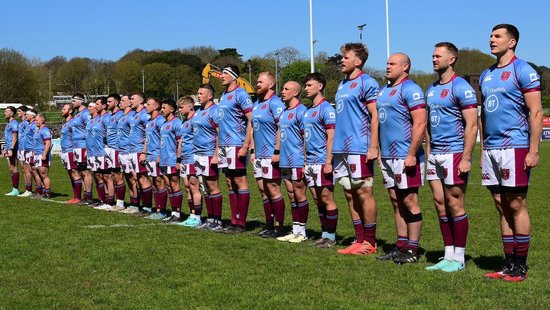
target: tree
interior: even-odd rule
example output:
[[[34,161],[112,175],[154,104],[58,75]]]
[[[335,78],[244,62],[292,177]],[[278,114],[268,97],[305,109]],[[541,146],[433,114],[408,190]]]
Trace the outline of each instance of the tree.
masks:
[[[220,54],[218,50],[211,46],[195,46],[178,50],[184,54],[187,54],[197,56],[201,61],[204,64],[212,62],[216,57]]]
[[[81,92],[86,92],[84,81],[90,78],[92,74],[91,65],[91,60],[87,58],[81,58],[75,57],[66,63],[62,65],[59,69],[55,79],[57,85],[56,89],[62,92],[71,94]]]
[[[460,75],[480,75],[482,71],[489,67],[495,63],[495,58],[480,51],[475,49],[461,49],[459,52],[459,56],[455,66],[455,71]]]
[[[155,63],[162,63],[167,64],[173,67],[176,67],[180,65],[186,65],[193,69],[198,75],[202,69],[202,64],[200,58],[194,55],[185,54],[179,51],[174,50],[172,51],[157,51],[147,52],[146,56],[143,59],[142,63],[143,65]]]
[[[286,82],[291,81],[296,81],[301,83],[303,79],[310,71],[310,63],[307,61],[296,61],[281,70],[281,80],[280,87]]]
[[[5,48],[0,50],[0,102],[10,102],[37,103],[40,99],[40,94],[39,90],[40,84],[39,71],[34,68],[33,62],[17,51]]]
[[[171,94],[165,89],[169,86],[173,73],[173,69],[170,65],[163,63],[151,63],[153,64],[148,64],[143,67],[145,79],[145,92],[148,96],[152,96],[164,98],[167,97],[171,97]]]
[[[115,64],[114,74],[113,74],[116,87],[116,92],[126,94],[138,90],[142,90],[142,78],[141,65],[135,61],[120,61]]]
[[[191,95],[196,93],[201,82],[200,75],[195,74],[192,68],[186,65],[181,65],[173,69],[173,73],[169,85],[167,85],[167,92],[171,94],[175,98],[178,91],[179,98],[185,95]]]
[[[300,51],[293,47],[284,47],[276,50],[265,55],[266,58],[270,58],[273,59],[278,58],[279,66],[282,68],[288,66],[294,62],[302,59]]]

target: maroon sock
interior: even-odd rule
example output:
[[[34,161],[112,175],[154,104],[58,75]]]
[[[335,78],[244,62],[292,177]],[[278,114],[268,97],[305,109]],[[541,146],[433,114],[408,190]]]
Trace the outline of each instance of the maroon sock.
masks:
[[[300,221],[300,215],[297,204],[295,203],[291,203],[291,212],[292,224],[295,225],[299,225]]]
[[[398,235],[397,237],[396,248],[400,250],[406,248],[408,243],[408,237],[406,236],[402,236]]]
[[[417,241],[411,240],[409,239],[407,246],[407,249],[412,251],[415,255],[416,254],[418,253],[419,245],[419,241],[415,240]]]
[[[16,172],[11,174],[12,184],[13,188],[18,189],[19,187],[19,180],[20,176],[19,172]]]
[[[91,191],[87,192],[89,191],[85,191],[84,194],[84,199],[87,200],[92,200],[93,198],[92,192]]]
[[[28,184],[28,182],[25,186],[26,191],[32,192],[32,183]]]
[[[115,185],[115,195],[117,200],[125,200],[126,187],[125,183],[121,183],[123,184],[119,184]]]
[[[193,199],[188,199],[188,206],[190,214],[193,213],[194,209],[194,206]]]
[[[74,185],[73,190],[73,197],[76,198],[80,200],[81,199],[82,185],[82,180],[80,179],[78,179],[73,181]]]
[[[364,239],[364,227],[362,221],[359,219],[355,220],[352,220],[353,225],[355,232],[355,241],[358,243],[363,243]]]
[[[43,195],[43,187],[41,186],[37,186],[36,188],[36,192],[41,195]]]
[[[515,250],[514,252],[516,256],[516,262],[525,266],[527,258],[530,245],[530,236],[528,233],[527,235],[521,234],[516,234],[514,235],[515,245]]]
[[[439,219],[439,223],[440,229],[443,239],[444,246],[453,246],[453,241],[452,224],[448,217],[446,216],[440,216]]]
[[[332,234],[336,232],[339,214],[338,208],[333,210],[326,210],[326,228],[327,233]]]
[[[139,200],[137,196],[135,196],[131,195],[130,198],[130,205],[133,206],[138,207],[139,205]]]
[[[326,232],[327,230],[326,211],[326,206],[322,204],[317,206],[318,210],[318,214],[322,232]]]
[[[223,201],[221,192],[216,194],[210,195],[211,202],[211,206],[214,219],[221,220],[222,216],[222,205]]]
[[[158,190],[154,190],[153,193],[153,199],[155,206],[155,208],[156,212],[160,212],[159,203],[159,197]]]
[[[142,189],[141,193],[142,197],[143,207],[151,208],[152,206],[152,197],[153,195],[151,186],[148,187],[143,189]]]
[[[514,236],[512,235],[502,235],[503,250],[505,255],[513,256],[512,255],[514,254]]]
[[[270,201],[274,212],[274,217],[276,222],[279,227],[282,227],[284,223],[285,206],[285,202],[282,196],[279,197]]]
[[[364,229],[364,240],[368,242],[372,245],[375,245],[376,243],[375,236],[376,238],[376,223],[366,223],[363,225]]]
[[[178,190],[172,194],[173,198],[173,204],[171,204],[172,210],[173,211],[181,212],[182,203],[183,199],[183,194],[181,190]]]
[[[194,208],[194,213],[195,215],[200,217],[202,214],[202,204],[198,204],[200,205],[195,205]]]
[[[309,212],[309,204],[307,200],[300,202],[297,204],[298,210],[298,214],[299,222],[305,226],[307,224]]]
[[[237,225],[238,221],[238,198],[239,200],[238,194],[233,191],[229,191],[228,195],[229,197],[229,201],[231,212],[231,224],[233,225]]]
[[[454,246],[457,247],[465,248],[466,246],[468,232],[469,226],[469,221],[468,216],[467,214],[463,214],[463,215],[455,217],[453,217],[453,221],[452,226],[453,224],[454,242]]]
[[[168,190],[165,188],[161,189],[159,189],[157,195],[158,199],[155,199],[155,202],[158,210],[163,213],[166,212],[166,209],[168,197]]]
[[[105,202],[105,188],[103,183],[97,184],[96,182],[96,189],[98,196],[98,197],[101,202]]]
[[[238,203],[237,208],[239,217],[238,218],[238,225],[242,227],[246,227],[246,223],[247,217],[250,201],[250,193],[248,189],[244,190],[239,190],[238,193]]]
[[[265,216],[266,224],[273,223],[273,217],[274,217],[272,205],[270,200],[268,199],[264,199],[263,202],[264,214]]]
[[[168,194],[168,200],[170,203],[171,207],[171,211],[176,211],[173,206],[175,205],[173,194],[174,193],[170,192]]]
[[[107,195],[106,199],[106,203],[111,206],[114,206],[115,204],[115,200],[114,196]]]

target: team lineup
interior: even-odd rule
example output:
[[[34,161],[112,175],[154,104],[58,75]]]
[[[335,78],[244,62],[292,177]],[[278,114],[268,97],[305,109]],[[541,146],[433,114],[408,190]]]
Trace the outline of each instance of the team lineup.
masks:
[[[362,70],[368,58],[368,49],[362,43],[346,43],[341,48],[341,70],[345,77],[340,83],[333,104],[323,94],[327,81],[321,73],[310,73],[301,81],[285,82],[279,97],[275,90],[275,76],[269,72],[259,73],[256,86],[256,102],[238,84],[239,66],[225,65],[221,78],[224,91],[218,102],[214,102],[215,89],[209,84],[200,84],[196,98],[201,107],[195,111],[195,99],[187,95],[177,100],[150,98],[139,92],[126,95],[112,94],[87,103],[83,94],[73,94],[72,103],[63,105],[61,113],[65,121],[61,129],[61,159],[72,186],[74,196],[66,203],[90,206],[100,210],[139,215],[166,223],[230,234],[246,233],[250,194],[247,166],[252,165],[255,181],[263,202],[265,225],[257,236],[298,244],[308,240],[306,230],[309,214],[308,190],[318,211],[321,235],[312,245],[321,248],[337,247],[336,234],[340,211],[334,199],[334,185],[343,187],[355,234],[353,243],[336,251],[343,255],[376,255],[377,259],[403,264],[418,262],[423,216],[417,194],[426,177],[431,189],[444,247],[444,258],[425,269],[452,273],[464,270],[469,221],[464,204],[476,139],[480,134],[482,185],[488,188],[498,212],[504,256],[501,268],[483,277],[519,283],[527,278],[527,258],[530,242],[530,221],[526,202],[531,168],[539,164],[538,150],[542,127],[540,76],[527,62],[514,56],[520,33],[514,25],[500,24],[491,29],[490,48],[497,62],[481,73],[479,80],[482,102],[478,102],[475,89],[453,70],[459,56],[457,47],[448,41],[435,44],[432,57],[433,67],[439,78],[424,91],[408,77],[411,66],[411,59],[404,53],[391,54],[386,65],[386,84],[382,86]],[[52,139],[45,115],[24,106],[6,108],[5,150],[3,154],[8,160],[13,188],[9,196],[50,198],[52,193],[49,171],[51,161]],[[393,206],[396,234],[395,247],[388,252],[376,254],[377,207],[373,192],[375,164],[380,167],[384,187]],[[223,226],[222,217],[224,194],[231,210],[230,224]],[[288,233],[284,228],[286,204],[290,204],[292,230]],[[19,162],[24,176],[25,190],[19,191]],[[223,171],[228,191],[223,194],[218,183]],[[299,101],[303,93],[312,102],[309,107]],[[185,218],[182,209],[185,196],[190,214]],[[282,184],[288,194],[288,201],[283,197]],[[98,199],[92,199],[94,186]]]

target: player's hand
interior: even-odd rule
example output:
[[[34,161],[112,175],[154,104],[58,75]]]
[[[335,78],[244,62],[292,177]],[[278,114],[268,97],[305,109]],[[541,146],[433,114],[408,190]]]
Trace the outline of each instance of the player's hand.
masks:
[[[216,155],[214,155],[211,160],[210,165],[216,165],[217,167],[218,163],[218,156]]]
[[[248,153],[248,147],[244,147],[244,145],[238,152],[237,156],[240,157],[246,157]]]
[[[272,164],[276,164],[279,163],[280,157],[280,155],[278,154],[276,155],[272,155],[271,159],[272,163]]]
[[[249,162],[252,164],[254,164],[255,160],[255,154],[253,153],[251,154],[250,155]]]
[[[525,158],[524,165],[524,169],[528,170],[537,166],[539,162],[539,157],[538,153],[528,152]]]
[[[461,174],[466,174],[470,172],[471,170],[471,162],[467,160],[463,159],[459,162],[458,169],[458,173]]]
[[[146,160],[146,155],[143,153],[142,152],[139,156],[139,160],[140,164],[141,162],[145,162]]]
[[[46,154],[43,154],[41,158],[42,161],[45,161],[47,158]]]
[[[175,166],[178,172],[179,171],[181,170],[181,164],[180,163],[176,163],[176,166]]]
[[[367,152],[367,161],[371,161],[376,160],[379,156],[378,148],[374,147],[370,148],[369,148]]]
[[[416,168],[417,160],[416,156],[412,155],[407,155],[407,156],[404,161],[404,171],[412,169]]]
[[[7,151],[6,156],[8,157],[12,157],[12,150],[8,150],[10,151]]]
[[[333,172],[333,168],[331,163],[325,163],[323,170],[323,173],[326,174],[332,174]]]

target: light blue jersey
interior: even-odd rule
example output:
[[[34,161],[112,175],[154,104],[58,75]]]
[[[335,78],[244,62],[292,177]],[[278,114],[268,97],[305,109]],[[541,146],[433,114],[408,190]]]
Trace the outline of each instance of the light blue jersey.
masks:
[[[26,150],[26,129],[29,123],[28,122],[25,118],[24,120],[23,120],[19,123],[18,134],[18,144],[19,150]]]
[[[66,153],[74,151],[73,150],[72,138],[73,130],[73,124],[74,118],[71,118],[62,125],[61,132],[61,149],[62,153]]]
[[[479,80],[483,99],[482,114],[483,112],[483,137],[484,139],[483,148],[487,150],[494,149],[519,148],[529,148],[529,122],[528,117],[529,113],[524,100],[524,94],[530,92],[541,90],[540,81],[540,77],[534,69],[525,61],[514,57],[508,65],[501,67],[494,65],[482,73]]]
[[[127,114],[123,114],[119,120],[117,125],[118,137],[118,149],[120,153],[125,155],[131,153],[131,148],[130,139],[131,129],[130,120],[134,117],[135,111],[131,110]]]
[[[129,122],[131,128],[130,139],[130,153],[142,153],[146,135],[145,134],[145,129],[147,124],[150,119],[150,115],[149,115],[144,107],[140,111],[135,113]]]
[[[326,162],[327,148],[327,129],[335,129],[335,124],[336,118],[334,109],[329,102],[324,99],[315,106],[310,107],[304,114],[304,129],[305,127],[304,135],[306,154],[306,163],[310,165],[323,164]]]
[[[195,115],[195,112],[192,116],[183,122],[180,128],[180,134],[182,141],[182,164],[190,164],[194,163],[194,158],[193,129],[192,120]]]
[[[110,114],[107,125],[107,146],[112,149],[118,149],[118,122],[123,115],[125,113],[121,110],[117,110],[117,112]]]
[[[430,149],[432,154],[462,153],[464,146],[464,122],[462,115],[462,110],[477,108],[477,102],[476,93],[467,81],[460,77],[459,78],[455,73],[447,83],[442,84],[438,81],[430,85],[426,92],[426,97],[429,114]]]
[[[155,118],[151,118],[146,127],[147,150],[146,159],[148,161],[155,161],[159,158],[160,154],[160,145],[161,137],[160,132],[161,126],[167,121],[164,117],[159,114]]]
[[[51,133],[49,128],[45,126],[41,127],[43,128],[36,128],[38,129],[34,132],[33,139],[33,149],[34,155],[41,155],[44,153],[46,141],[50,141],[51,139]],[[50,148],[49,152],[51,150],[51,146]]]
[[[209,108],[203,110],[202,108],[196,111],[195,115],[192,119],[194,139],[193,139],[195,155],[205,155],[210,156],[214,155],[216,144],[217,132],[218,124],[217,120],[219,107],[213,103]]]
[[[178,142],[181,138],[179,133],[182,123],[180,119],[174,116],[171,120],[164,122],[160,128],[160,134],[161,138],[160,147],[160,166],[167,167],[171,167],[176,166],[177,160],[177,152]]]
[[[5,144],[5,152],[10,151],[17,152],[18,148],[17,140],[14,148],[12,151],[11,147],[13,140],[13,133],[18,133],[19,127],[19,123],[14,119],[13,119],[6,125],[5,130],[5,140],[4,138]]]
[[[252,111],[252,100],[243,88],[237,87],[234,91],[224,93],[220,99],[218,112],[219,132],[219,146],[242,146],[246,135],[246,129],[248,122],[245,114]]]
[[[405,79],[398,84],[391,86],[393,87],[385,86],[378,92],[377,106],[379,121],[379,129],[381,158],[402,159],[406,158],[412,139],[412,119],[411,112],[420,109],[425,110],[426,106],[423,93],[421,88],[411,80]],[[424,153],[423,147],[419,147],[416,153],[418,157]]]
[[[107,125],[104,118],[105,116],[109,117],[108,113],[106,113],[102,116],[98,115],[92,118],[88,123],[86,127],[87,135],[86,146],[87,144],[87,152],[88,156],[105,156],[105,152],[107,129]]]
[[[278,96],[274,95],[262,101],[257,101],[254,105],[252,113],[252,119],[253,135],[255,151],[255,157],[259,159],[271,158],[273,154],[276,141],[276,137],[280,115],[285,109],[285,105]]]
[[[76,114],[74,118],[73,125],[73,148],[86,148],[86,126],[91,117],[89,110],[86,108]]]
[[[280,161],[279,166],[282,168],[304,168],[304,141],[303,137],[304,133],[304,114],[307,109],[303,104],[299,103],[294,108],[285,110],[281,115],[279,120],[280,140]]]
[[[26,128],[24,137],[25,142],[25,146],[24,150],[28,152],[33,151],[34,147],[34,135],[38,128],[35,121],[34,120],[31,122],[29,122]]]
[[[370,146],[371,134],[371,116],[366,107],[371,104],[376,104],[376,98],[379,86],[375,80],[365,73],[361,72],[355,79],[345,79],[339,84],[335,99],[336,101],[336,121],[335,134],[333,146],[333,153],[338,154],[351,154],[362,155],[366,154]]]

